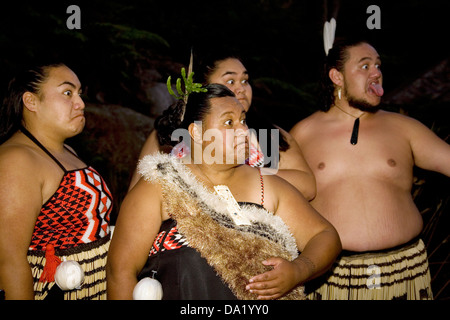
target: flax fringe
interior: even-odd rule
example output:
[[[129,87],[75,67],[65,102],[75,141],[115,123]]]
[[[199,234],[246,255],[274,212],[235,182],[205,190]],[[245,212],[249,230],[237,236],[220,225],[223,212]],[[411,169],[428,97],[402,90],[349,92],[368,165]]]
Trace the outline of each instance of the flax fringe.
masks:
[[[337,260],[332,270],[332,274],[326,279],[325,283],[312,293],[308,294],[307,298],[311,300],[384,300],[403,299],[412,300],[433,299],[431,288],[431,280],[425,245],[421,239],[414,244],[403,249],[383,253],[365,254],[348,256],[344,256]]]
[[[78,300],[82,299],[87,300],[106,300],[106,272],[105,268],[107,260],[107,254],[110,242],[109,240],[105,243],[92,249],[64,256],[68,260],[73,260],[78,262],[84,271],[85,275],[84,281],[80,289],[76,289],[64,292],[64,300]],[[34,281],[35,300],[41,300],[45,299],[51,289],[55,284],[55,282],[38,282],[44,267],[46,260],[44,255],[33,255],[30,251],[27,257],[29,263],[32,268],[32,274]],[[63,260],[63,256],[58,256]]]

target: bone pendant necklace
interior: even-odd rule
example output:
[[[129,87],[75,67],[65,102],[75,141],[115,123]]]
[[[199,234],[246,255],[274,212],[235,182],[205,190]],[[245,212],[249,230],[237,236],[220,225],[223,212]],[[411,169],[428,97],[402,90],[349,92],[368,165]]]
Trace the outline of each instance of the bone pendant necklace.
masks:
[[[225,209],[229,212],[229,217],[233,220],[236,225],[251,225],[250,220],[245,216],[244,216],[238,203],[229,189],[227,185],[215,185],[212,181],[197,165],[197,168],[206,179],[212,184],[216,194],[226,203]]]
[[[350,142],[352,145],[356,145],[358,141],[359,125],[360,121],[359,117],[355,119],[354,123],[351,137]]]
[[[358,141],[359,128],[360,122],[360,118],[366,113],[361,114],[359,117],[355,117],[355,116],[345,111],[336,105],[335,105],[339,110],[351,116],[355,119],[352,131],[350,142],[352,145],[356,145]]]

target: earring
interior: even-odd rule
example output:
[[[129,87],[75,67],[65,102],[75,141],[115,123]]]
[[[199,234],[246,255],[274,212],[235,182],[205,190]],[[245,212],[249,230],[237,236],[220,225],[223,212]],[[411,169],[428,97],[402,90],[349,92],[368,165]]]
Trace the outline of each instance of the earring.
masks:
[[[338,91],[338,99],[341,100],[341,88],[339,88]]]

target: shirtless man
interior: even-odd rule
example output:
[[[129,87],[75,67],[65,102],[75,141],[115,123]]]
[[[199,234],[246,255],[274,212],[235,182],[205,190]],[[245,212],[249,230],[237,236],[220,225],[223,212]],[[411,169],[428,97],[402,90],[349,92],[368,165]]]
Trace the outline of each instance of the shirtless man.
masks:
[[[325,109],[313,114],[295,125],[290,132],[298,143],[316,178],[318,193],[311,203],[319,212],[335,226],[341,238],[344,251],[328,278],[323,279],[316,291],[310,294],[311,299],[432,299],[426,251],[423,242],[419,238],[423,224],[422,218],[412,199],[413,165],[450,176],[450,146],[418,121],[400,114],[378,110],[383,93],[380,57],[375,49],[366,42],[343,42],[334,44],[327,58],[326,75]]]

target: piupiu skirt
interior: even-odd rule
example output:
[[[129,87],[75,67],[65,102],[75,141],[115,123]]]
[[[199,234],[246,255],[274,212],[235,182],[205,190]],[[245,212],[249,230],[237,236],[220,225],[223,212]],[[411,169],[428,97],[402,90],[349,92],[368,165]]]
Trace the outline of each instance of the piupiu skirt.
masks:
[[[55,255],[62,259],[77,261],[84,271],[84,281],[80,288],[68,291],[63,291],[57,286],[55,282],[40,282],[39,280],[46,262],[44,251],[37,251],[29,250],[27,258],[32,270],[32,274],[34,282],[35,300],[50,300],[54,299],[59,300],[106,300],[106,263],[110,240],[109,234],[108,236],[88,244],[82,244],[70,249],[60,250],[55,250]]]
[[[382,251],[362,253],[342,252],[328,273],[306,284],[307,298],[311,300],[392,300],[396,299],[413,300],[429,300],[433,299],[431,288],[431,280],[425,245],[421,239],[416,239],[401,247]]]

